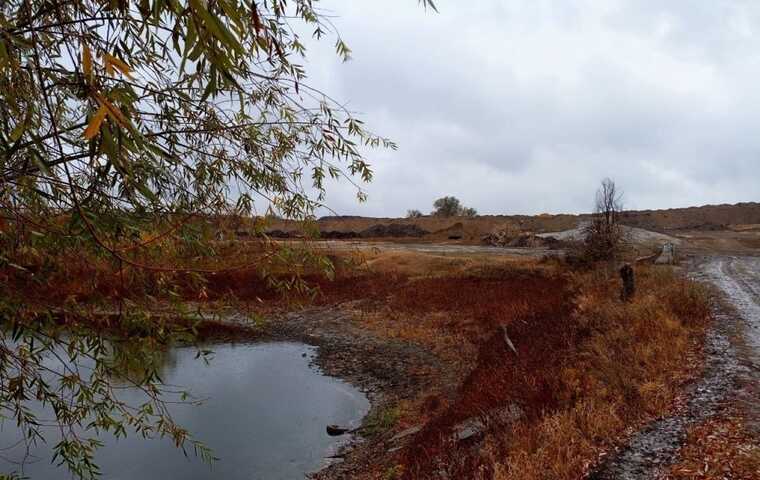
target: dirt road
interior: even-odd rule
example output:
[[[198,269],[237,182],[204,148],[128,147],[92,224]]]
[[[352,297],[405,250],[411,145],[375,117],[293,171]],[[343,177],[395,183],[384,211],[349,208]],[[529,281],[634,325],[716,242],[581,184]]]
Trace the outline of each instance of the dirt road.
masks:
[[[725,315],[734,314],[737,331],[733,338],[736,358],[740,366],[738,374],[740,386],[735,392],[735,399],[748,414],[749,425],[760,440],[760,257],[735,257],[717,257],[704,264],[702,270],[706,279],[720,289],[727,304]]]
[[[546,256],[562,256],[564,251],[542,248],[510,248],[480,245],[468,245],[452,243],[399,243],[379,241],[370,242],[366,241],[328,241],[313,242],[312,246],[333,251],[360,251],[411,252],[446,255],[514,256],[540,258]]]
[[[658,420],[633,436],[623,449],[604,463],[589,478],[596,479],[621,479],[625,480],[657,478],[664,468],[676,462],[677,453],[689,427],[713,416],[729,403],[743,410],[760,442],[760,257],[734,256],[709,256],[692,263],[690,270],[695,279],[713,284],[722,296],[715,306],[716,322],[706,341],[705,371],[703,377],[689,389],[686,407],[674,415]]]

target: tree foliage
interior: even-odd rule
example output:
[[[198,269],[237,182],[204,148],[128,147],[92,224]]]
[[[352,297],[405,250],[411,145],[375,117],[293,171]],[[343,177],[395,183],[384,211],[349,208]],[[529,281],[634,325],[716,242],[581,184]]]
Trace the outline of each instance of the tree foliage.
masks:
[[[258,2],[231,0],[177,2],[173,0],[52,2],[13,0],[3,3],[0,45],[0,140],[3,150],[0,178],[4,207],[24,206],[24,214],[74,212],[96,236],[110,233],[96,220],[126,209],[148,214],[253,213],[257,204],[271,205],[288,217],[301,218],[309,214],[323,197],[325,178],[347,175],[369,182],[372,172],[360,152],[361,145],[394,147],[389,141],[369,134],[358,120],[329,97],[307,86],[304,68],[295,62],[305,54],[303,40],[293,27],[294,17],[318,38],[331,32],[309,0]],[[348,60],[350,48],[337,36],[336,52]],[[315,199],[306,194],[302,185],[306,179],[317,193]]]
[[[346,61],[352,52],[312,0],[7,0],[0,3],[0,278],[35,288],[65,254],[110,262],[117,278],[130,268],[159,272],[151,296],[175,298],[170,276],[176,271],[209,273],[191,263],[219,251],[205,228],[225,218],[268,214],[307,220],[324,199],[326,179],[345,177],[356,186],[359,201],[366,197],[360,185],[371,180],[373,174],[362,152],[373,147],[396,148],[390,140],[374,135],[337,101],[308,85],[305,69],[300,63],[307,54],[302,34],[334,42],[336,53]],[[29,402],[39,401],[52,407],[63,438],[55,447],[56,459],[78,477],[96,477],[98,470],[92,459],[102,432],[124,435],[130,429],[146,436],[168,435],[182,448],[190,440],[162,406],[159,378],[149,371],[131,384],[150,393],[150,403],[135,409],[121,402],[113,383],[121,340],[97,327],[93,312],[76,303],[43,307],[3,295],[0,299],[0,407],[17,425],[27,442],[42,440],[39,424]],[[137,364],[149,364],[149,356],[178,333],[137,306],[118,298],[117,323],[132,333],[127,343],[139,346],[129,354]],[[44,358],[57,358],[60,369],[45,373]],[[77,368],[85,361],[93,373],[84,377]],[[296,260],[281,251],[276,253],[285,265]],[[171,246],[173,264],[167,264],[166,245]],[[430,0],[421,0],[426,7],[436,8]]]
[[[407,211],[406,217],[409,218],[419,218],[423,216],[422,212],[416,209],[411,209]]]
[[[477,211],[475,208],[469,207],[463,207],[460,213],[461,217],[462,216],[472,217],[477,216]]]
[[[437,216],[449,217],[454,216],[476,216],[477,212],[474,208],[464,207],[461,203],[459,199],[453,196],[446,196],[435,200],[433,205],[434,209],[431,214]]]

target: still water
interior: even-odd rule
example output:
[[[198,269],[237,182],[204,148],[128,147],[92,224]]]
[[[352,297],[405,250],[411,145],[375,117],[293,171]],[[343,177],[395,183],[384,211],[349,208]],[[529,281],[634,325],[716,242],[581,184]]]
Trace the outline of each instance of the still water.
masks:
[[[179,478],[187,480],[216,478],[255,480],[299,479],[323,466],[327,455],[335,452],[340,440],[326,434],[325,425],[357,426],[370,407],[366,397],[353,387],[337,379],[325,376],[308,364],[315,353],[313,347],[295,343],[271,343],[247,345],[218,345],[213,347],[214,356],[209,365],[195,358],[196,349],[178,348],[170,351],[162,371],[162,380],[169,385],[177,385],[206,401],[200,406],[178,405],[171,410],[176,421],[211,448],[218,460],[209,466],[190,452],[187,458],[167,439],[141,440],[133,435],[117,440],[109,435],[99,439],[107,444],[98,453],[96,458],[105,479],[165,480]],[[23,465],[23,474],[33,479],[51,479],[70,478],[68,472],[52,465],[49,447],[42,446],[33,450]],[[22,467],[11,462],[22,459],[23,452],[11,449],[1,451],[0,472],[21,471]],[[0,433],[0,448],[11,445],[20,438],[12,420],[5,420]]]

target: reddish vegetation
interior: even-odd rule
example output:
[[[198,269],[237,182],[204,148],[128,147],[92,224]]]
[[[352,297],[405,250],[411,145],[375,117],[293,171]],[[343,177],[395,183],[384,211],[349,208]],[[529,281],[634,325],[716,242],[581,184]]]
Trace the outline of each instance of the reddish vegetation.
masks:
[[[533,323],[537,319],[562,311],[568,298],[565,289],[566,282],[559,278],[551,278],[539,275],[506,270],[478,276],[474,275],[426,278],[413,281],[405,288],[395,291],[390,301],[390,310],[397,312],[404,312],[419,315],[432,312],[446,312],[449,316],[447,324],[440,325],[452,333],[464,334],[473,343],[491,336],[498,326],[521,321],[516,328]]]
[[[741,418],[727,414],[719,418],[709,420],[695,427],[689,432],[686,444],[679,453],[680,460],[661,480],[729,479],[744,480],[754,480],[760,478],[760,445],[756,444],[754,438],[746,429]]]
[[[571,275],[535,270],[520,267],[472,274],[414,279],[387,295],[378,315],[361,320],[386,335],[412,329],[404,338],[427,344],[443,344],[446,352],[466,366],[458,386],[440,399],[428,396],[403,424],[425,425],[395,460],[404,479],[430,478],[443,467],[450,478],[497,478],[501,479],[580,478],[601,451],[622,434],[626,426],[639,424],[668,410],[680,384],[690,376],[709,312],[702,292],[691,283],[657,269],[639,270],[639,294],[631,305],[619,302],[616,277],[602,272]],[[492,427],[480,448],[466,442],[450,442],[452,428],[467,419],[482,416],[511,404],[518,404],[527,415],[515,427]],[[499,327],[504,324],[519,354],[509,351]]]
[[[568,272],[564,266],[523,261],[396,254],[380,255],[367,261],[367,269],[340,271],[334,281],[307,272],[303,278],[318,290],[314,302],[320,305],[345,304],[340,308],[356,310],[355,322],[376,335],[402,339],[426,346],[445,362],[447,379],[434,379],[434,385],[416,398],[404,400],[398,426],[425,425],[400,452],[373,463],[365,477],[379,478],[391,472],[409,479],[428,478],[443,465],[451,479],[494,478],[501,480],[573,479],[581,477],[601,452],[621,437],[626,428],[666,412],[693,365],[709,314],[703,294],[695,285],[662,270],[645,266],[638,270],[638,294],[632,303],[619,302],[617,275],[601,270],[581,274]],[[172,285],[181,300],[224,303],[235,298],[261,310],[287,308],[281,289],[290,290],[289,300],[307,300],[308,295],[286,277],[273,277],[282,284],[276,288],[255,269],[241,269],[205,276],[205,282],[190,274],[117,272],[78,262],[48,276],[48,282],[37,284],[6,269],[6,284],[18,290],[26,301],[61,302],[72,295],[80,300],[124,296],[142,298],[163,285]],[[454,425],[512,404],[520,405],[526,416],[514,426],[490,428],[478,446],[465,442],[453,443],[448,440]],[[237,335],[215,324],[199,324],[204,335]],[[502,325],[517,348],[517,356],[505,344]]]
[[[448,362],[455,385],[440,385],[405,406],[401,425],[424,423],[424,427],[393,461],[402,465],[405,479],[428,478],[443,464],[452,478],[497,478],[502,479],[579,478],[600,452],[622,433],[626,425],[634,425],[666,410],[693,362],[684,362],[698,344],[707,316],[706,304],[690,283],[652,269],[639,271],[639,295],[631,305],[618,302],[616,277],[601,272],[570,276],[560,267],[526,264],[478,266],[437,258],[430,266],[394,256],[392,267],[339,273],[334,281],[313,274],[303,277],[318,289],[314,301],[322,306],[346,303],[361,312],[356,320],[379,335],[398,337],[429,346]],[[254,269],[229,271],[208,277],[200,299],[189,275],[174,275],[172,280],[187,299],[219,302],[231,298],[268,308],[285,308],[280,291]],[[527,415],[516,427],[490,429],[481,447],[447,441],[453,428],[466,419],[480,416],[511,404],[518,404]],[[500,327],[504,325],[519,354],[508,350]],[[408,271],[430,271],[427,276],[415,277],[397,270],[406,266]],[[150,285],[156,278],[142,279],[140,285]],[[296,287],[283,278],[281,288]],[[297,294],[289,299],[307,299]]]
[[[437,463],[444,462],[453,478],[472,478],[476,471],[488,479],[491,467],[470,454],[465,446],[461,449],[445,441],[454,426],[466,419],[493,411],[515,402],[524,407],[529,417],[538,416],[546,409],[555,407],[558,401],[552,375],[562,365],[569,353],[566,346],[571,344],[576,333],[566,328],[570,305],[561,283],[543,279],[544,288],[537,288],[539,283],[535,279],[526,285],[510,285],[518,297],[527,294],[532,296],[531,305],[541,306],[526,315],[502,317],[501,322],[487,315],[481,318],[480,328],[490,333],[485,341],[479,342],[479,353],[476,366],[458,389],[455,402],[426,426],[405,453],[404,462],[408,478],[428,478],[437,467]],[[495,325],[502,322],[508,325],[508,335],[518,349],[518,355],[514,355],[508,348],[501,332]],[[497,311],[510,303],[503,300],[504,291]]]

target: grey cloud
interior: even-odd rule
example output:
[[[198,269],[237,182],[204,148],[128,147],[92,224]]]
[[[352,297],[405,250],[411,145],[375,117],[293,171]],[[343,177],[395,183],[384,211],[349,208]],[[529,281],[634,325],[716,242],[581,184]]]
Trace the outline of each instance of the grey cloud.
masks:
[[[349,103],[374,130],[398,141],[399,151],[367,151],[376,173],[368,204],[358,205],[346,183],[335,185],[327,199],[339,213],[394,216],[414,207],[425,211],[436,197],[452,193],[484,213],[576,212],[589,210],[597,183],[604,176],[614,177],[624,190],[631,208],[651,208],[757,199],[760,146],[760,92],[760,8],[749,2],[551,1],[544,0],[520,1],[437,2],[441,14],[426,13],[412,0],[386,0],[379,2],[328,0],[324,5],[341,16],[334,21],[353,49],[355,60],[343,65],[334,57],[330,44],[310,45],[309,69],[312,84]]]

